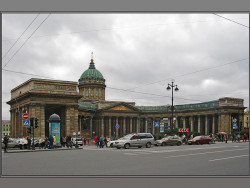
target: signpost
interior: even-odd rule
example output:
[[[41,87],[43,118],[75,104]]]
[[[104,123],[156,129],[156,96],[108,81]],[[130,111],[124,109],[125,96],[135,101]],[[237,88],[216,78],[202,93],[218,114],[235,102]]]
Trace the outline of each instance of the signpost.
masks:
[[[26,113],[23,114],[23,119],[27,120],[29,117],[30,116]]]
[[[160,126],[160,133],[164,133],[164,123],[161,123]]]
[[[29,120],[23,120],[23,125],[24,127],[29,126],[30,126]]]

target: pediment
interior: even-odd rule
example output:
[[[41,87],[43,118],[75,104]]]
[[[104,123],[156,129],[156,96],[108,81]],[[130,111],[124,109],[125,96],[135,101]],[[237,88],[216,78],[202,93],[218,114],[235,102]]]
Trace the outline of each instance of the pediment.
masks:
[[[120,106],[116,106],[114,107],[109,109],[109,110],[122,111],[134,111],[132,109],[127,107],[123,105],[118,105]]]

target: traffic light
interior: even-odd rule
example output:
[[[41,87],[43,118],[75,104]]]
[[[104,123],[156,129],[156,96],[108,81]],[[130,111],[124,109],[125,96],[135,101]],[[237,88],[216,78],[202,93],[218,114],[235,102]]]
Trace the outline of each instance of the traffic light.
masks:
[[[28,127],[27,129],[27,133],[30,134],[31,134],[31,127]]]
[[[35,118],[30,118],[30,127],[33,127],[34,119]]]
[[[39,127],[39,119],[37,118],[35,118],[35,128]]]

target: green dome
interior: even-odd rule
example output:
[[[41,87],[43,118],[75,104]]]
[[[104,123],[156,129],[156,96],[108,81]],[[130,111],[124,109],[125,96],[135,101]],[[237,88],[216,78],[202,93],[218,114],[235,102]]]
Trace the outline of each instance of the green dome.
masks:
[[[89,67],[85,72],[84,71],[79,80],[80,82],[80,80],[91,79],[99,79],[103,80],[104,79],[103,76],[95,67],[93,60],[92,59]]]

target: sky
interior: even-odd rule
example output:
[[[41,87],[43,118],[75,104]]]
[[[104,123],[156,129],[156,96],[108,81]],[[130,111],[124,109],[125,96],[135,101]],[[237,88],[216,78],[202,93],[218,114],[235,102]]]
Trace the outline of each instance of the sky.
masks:
[[[106,100],[115,101],[135,102],[137,106],[148,106],[171,105],[171,91],[166,90],[172,79],[180,91],[174,93],[174,105],[199,103],[216,100],[225,97],[244,98],[244,106],[249,108],[249,14],[215,14],[211,13],[189,14],[185,13],[179,14],[162,13],[145,14],[108,14],[84,13],[80,14],[38,13],[31,14],[2,14],[2,120],[10,120],[10,106],[5,103],[11,99],[11,90],[19,85],[32,78],[48,79],[78,82],[81,75],[89,66],[92,51],[96,69],[100,71],[106,80]]]

